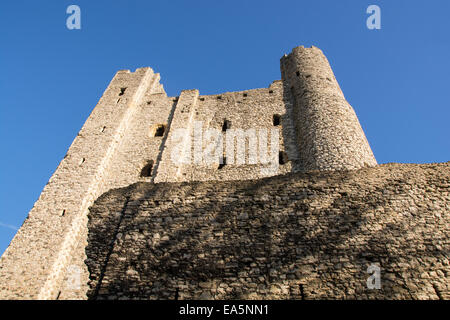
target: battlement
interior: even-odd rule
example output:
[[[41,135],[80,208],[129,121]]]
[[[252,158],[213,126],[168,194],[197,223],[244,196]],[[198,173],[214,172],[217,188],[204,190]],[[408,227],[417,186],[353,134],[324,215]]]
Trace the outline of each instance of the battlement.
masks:
[[[289,54],[281,58],[281,80],[276,80],[267,88],[200,96],[199,90],[183,90],[178,97],[168,97],[160,81],[160,76],[149,67],[118,71],[89,117],[30,212],[27,219],[0,260],[0,274],[3,284],[0,288],[0,298],[34,298],[43,299],[68,298],[85,298],[88,274],[84,261],[87,236],[87,210],[99,196],[112,189],[126,186],[138,182],[174,182],[252,180],[294,172],[348,170],[356,169],[377,164],[354,111],[345,99],[326,58],[320,49],[297,47]],[[74,290],[63,286],[69,267],[79,268],[83,277],[81,290]]]

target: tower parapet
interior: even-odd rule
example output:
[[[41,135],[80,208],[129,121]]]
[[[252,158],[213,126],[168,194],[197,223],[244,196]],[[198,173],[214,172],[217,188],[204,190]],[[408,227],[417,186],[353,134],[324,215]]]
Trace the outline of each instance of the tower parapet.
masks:
[[[300,167],[304,170],[335,170],[358,169],[365,166],[373,166],[377,163],[363,131],[354,110],[346,100],[335,77],[327,59],[320,49],[315,47],[307,48],[301,46],[293,49],[291,53],[281,58],[281,68],[282,78],[290,92],[292,99],[299,151]]]

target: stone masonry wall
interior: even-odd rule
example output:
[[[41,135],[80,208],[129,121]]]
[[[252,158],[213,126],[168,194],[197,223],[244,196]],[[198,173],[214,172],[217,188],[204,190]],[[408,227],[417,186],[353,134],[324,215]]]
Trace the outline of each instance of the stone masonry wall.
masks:
[[[87,279],[87,270],[83,262],[85,258],[84,248],[87,237],[87,209],[104,192],[116,186],[105,182],[108,169],[122,138],[126,134],[129,123],[144,94],[158,85],[159,75],[154,73],[150,68],[142,68],[135,71],[118,71],[56,170],[45,187],[25,221],[0,260],[0,299],[55,299],[64,291],[61,287],[67,268],[78,268],[83,279]],[[85,298],[86,288],[81,288],[69,296],[75,298]]]
[[[111,190],[100,197],[89,210],[89,243],[86,249],[91,280],[88,294],[91,299],[314,299],[450,299],[449,275],[450,269],[448,257],[450,226],[450,163],[421,165],[409,164],[389,164],[353,171],[294,173],[251,181],[225,181],[157,184],[139,183],[121,189]],[[368,276],[367,269],[372,263],[381,267],[381,290],[368,289],[366,283]]]
[[[198,181],[223,180],[252,179],[295,171],[298,157],[298,150],[295,138],[295,132],[291,114],[291,103],[284,96],[283,85],[281,81],[276,81],[267,88],[250,90],[239,92],[229,92],[217,95],[199,96],[197,91],[183,91],[177,104],[161,163],[156,174],[155,182]],[[230,150],[237,155],[238,147],[236,141],[230,149],[227,141],[227,137],[240,131],[244,134],[253,134],[249,130],[253,130],[256,145],[257,157],[253,164],[249,159],[249,137],[245,135],[242,140],[245,144],[245,151],[242,163],[238,163],[237,156],[233,160],[226,152]],[[219,169],[219,161],[210,164],[206,163],[203,154],[213,139],[207,139],[207,132],[211,128],[220,133],[222,149],[220,155],[226,157],[226,165]],[[183,151],[187,159],[186,164],[176,164],[173,159],[172,152],[180,143],[185,146]],[[183,142],[175,137],[176,129],[185,128],[190,131],[184,138]],[[272,129],[278,132],[278,145],[276,150],[271,150]],[[278,166],[278,160],[279,152],[286,152],[288,161],[282,165]],[[270,151],[275,156],[270,159],[271,164],[266,164],[261,161],[260,155],[267,154],[269,159]],[[263,143],[259,136],[262,129],[266,132],[267,142]],[[279,125],[274,125],[274,116],[280,116]],[[200,150],[200,158],[196,158],[194,150]],[[229,129],[223,130],[225,121],[229,124]],[[260,146],[261,142],[269,150],[265,151]],[[273,166],[276,170],[270,170]],[[195,140],[198,136],[199,142]]]
[[[116,74],[33,207],[24,223],[0,260],[0,298],[29,299],[86,299],[88,272],[84,263],[87,240],[87,210],[94,200],[110,189],[124,187],[137,182],[159,183],[164,182],[251,180],[298,171],[348,169],[356,169],[366,165],[377,165],[353,110],[344,99],[325,56],[316,48],[298,48],[281,61],[282,79],[275,81],[267,88],[225,93],[214,95],[200,95],[199,90],[183,90],[178,97],[168,97],[159,81],[161,76],[149,68],[141,68],[133,72],[122,70]],[[216,162],[206,163],[196,157],[196,150],[203,154],[210,145],[206,138],[206,131],[214,129],[221,133],[223,150],[217,149],[220,154]],[[227,137],[232,137],[238,129],[244,134],[244,157],[232,157],[239,149],[237,143],[228,149]],[[65,285],[76,272],[81,273],[82,284],[80,288]],[[181,150],[180,157],[190,161],[186,163],[175,162],[173,155],[177,148]],[[253,142],[257,145],[256,159],[251,159],[248,149]],[[188,129],[187,134],[177,141],[176,134],[178,129]],[[268,165],[261,158],[268,150],[271,154]],[[264,129],[267,133],[267,142],[258,135]],[[204,140],[194,134],[199,127]],[[258,139],[251,139],[252,131]],[[272,140],[278,143],[272,148]]]

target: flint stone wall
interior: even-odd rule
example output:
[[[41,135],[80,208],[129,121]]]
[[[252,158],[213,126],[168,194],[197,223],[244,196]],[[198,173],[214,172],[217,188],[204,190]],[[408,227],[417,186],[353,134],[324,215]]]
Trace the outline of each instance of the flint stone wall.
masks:
[[[449,246],[449,210],[450,162],[439,164],[388,164],[354,171],[295,173],[252,181],[222,181],[149,184],[139,183],[104,193],[90,209],[88,245],[86,251],[90,278],[88,295],[90,299],[364,299],[450,299],[448,254]],[[373,264],[381,267],[381,290],[367,289],[368,267]]]

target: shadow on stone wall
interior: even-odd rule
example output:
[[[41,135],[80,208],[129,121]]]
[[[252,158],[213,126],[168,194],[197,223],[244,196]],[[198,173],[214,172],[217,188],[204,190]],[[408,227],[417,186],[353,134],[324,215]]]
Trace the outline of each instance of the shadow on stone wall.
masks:
[[[444,191],[448,191],[448,164],[436,165],[390,165],[350,172],[292,174],[253,181],[244,181],[169,184],[135,184],[126,188],[113,190],[100,197],[91,209],[89,217],[89,242],[86,261],[91,275],[89,299],[359,299],[436,299],[449,297],[448,280],[448,216]],[[381,290],[367,289],[367,267],[372,264],[381,266]],[[439,174],[443,166],[447,174]]]

